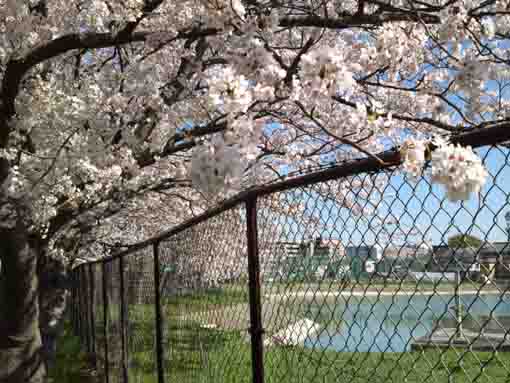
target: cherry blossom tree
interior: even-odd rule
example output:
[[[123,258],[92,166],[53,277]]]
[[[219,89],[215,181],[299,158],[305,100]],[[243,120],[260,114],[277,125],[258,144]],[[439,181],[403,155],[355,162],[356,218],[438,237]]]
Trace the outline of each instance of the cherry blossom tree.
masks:
[[[0,0],[0,259],[2,266],[0,306],[10,308],[0,312],[0,381],[39,382],[45,375],[39,352],[37,260],[45,257],[100,256],[160,231],[204,210],[232,192],[315,166],[362,156],[372,157],[388,146],[403,145],[407,172],[421,174],[426,156],[423,141],[433,140],[441,149],[432,155],[432,180],[445,185],[450,199],[466,199],[481,186],[486,174],[475,154],[468,149],[454,148],[438,136],[508,123],[509,0],[434,0],[417,2],[408,0],[59,0]],[[343,198],[345,206],[357,206],[355,201]]]

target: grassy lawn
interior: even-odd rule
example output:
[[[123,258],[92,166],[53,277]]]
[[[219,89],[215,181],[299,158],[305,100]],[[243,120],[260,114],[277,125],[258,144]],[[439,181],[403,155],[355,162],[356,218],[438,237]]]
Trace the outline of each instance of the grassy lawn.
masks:
[[[279,294],[297,292],[329,292],[336,293],[341,291],[346,292],[383,291],[387,292],[400,291],[404,291],[429,292],[433,291],[440,292],[453,292],[455,288],[455,283],[450,281],[443,281],[434,283],[429,281],[421,281],[417,282],[411,281],[405,281],[401,282],[393,281],[385,282],[378,280],[369,281],[365,280],[357,282],[352,281],[345,283],[325,280],[319,283],[315,282],[306,283],[300,282],[276,282],[266,283],[262,285],[264,294]],[[477,282],[465,281],[459,286],[464,290],[476,291],[478,290],[487,291],[491,290],[498,291],[494,286],[489,285],[483,286]]]
[[[48,381],[56,383],[64,382],[89,383],[98,382],[97,378],[92,373],[92,369],[78,337],[73,334],[69,323],[66,323],[64,330],[58,341],[55,368],[48,370]]]
[[[248,302],[248,293],[247,286],[233,285],[227,285],[220,288],[214,289],[203,290],[187,294],[182,294],[169,297],[163,297],[162,301],[163,305],[168,307],[175,306],[184,306],[188,309],[199,309],[201,310],[210,306],[225,305],[232,305],[238,303]]]
[[[466,352],[462,349],[451,349],[446,352],[432,350],[402,353],[344,353],[299,347],[293,348],[274,346],[265,349],[265,381],[277,383],[312,382],[322,383],[345,382],[353,383],[392,382],[398,383],[403,382],[459,382],[501,383],[510,381],[510,353]],[[218,291],[210,295],[185,296],[167,300],[164,309],[166,320],[164,330],[165,347],[164,370],[169,382],[251,382],[251,349],[245,332],[205,328],[195,321],[179,317],[179,313],[185,313],[189,310],[202,310],[246,301],[245,295],[222,296]],[[138,324],[129,337],[138,341],[130,343],[130,382],[144,383],[156,382],[154,343],[153,306],[137,306],[136,320]]]
[[[312,382],[331,383],[414,382],[418,383],[433,382],[472,382],[489,383],[510,382],[510,353],[465,352],[461,349],[451,349],[446,352],[438,351],[427,351],[400,353],[344,353],[299,347],[292,348],[273,346],[265,349],[264,357],[265,381],[277,383]],[[188,382],[251,382],[251,351],[246,332],[204,327],[188,314],[194,312],[212,315],[218,309],[247,303],[246,290],[231,285],[227,290],[211,290],[193,294],[183,294],[173,297],[163,297],[164,337],[164,370],[167,382],[183,383]],[[155,317],[153,304],[130,304],[128,338],[130,383],[156,383]],[[84,356],[80,354],[78,341],[68,331],[59,346],[59,368],[52,373],[55,382],[66,381],[89,382],[80,378],[85,367]],[[121,377],[118,318],[112,318],[109,331],[110,342],[117,341],[110,349],[110,375]],[[316,286],[297,284],[291,287],[297,291],[314,290]],[[96,328],[96,336],[100,337],[103,331],[100,326]],[[223,315],[233,315],[227,309]]]
[[[275,346],[265,349],[265,381],[277,383],[312,382],[342,382],[357,383],[380,382],[475,382],[493,383],[510,381],[510,353],[465,352],[461,349],[452,349],[444,353],[440,351],[428,351],[401,353],[343,353],[300,347],[290,348]],[[200,327],[198,322],[191,320],[183,320],[179,313],[208,310],[212,308],[246,302],[247,298],[241,289],[230,289],[221,293],[217,291],[190,296],[182,296],[165,300],[164,310],[165,318],[165,348],[164,369],[168,381],[183,382],[251,382],[251,349],[245,333]],[[153,320],[153,307],[139,307],[136,321],[140,323],[132,337],[138,339],[137,344],[151,347],[131,347],[131,382],[156,382],[155,370]],[[305,285],[293,285],[300,292]],[[141,324],[149,318],[146,326]]]
[[[497,383],[509,381],[510,353],[493,353],[478,352],[465,354],[459,349],[449,351],[443,354],[435,351],[404,353],[341,353],[301,348],[270,347],[265,349],[265,381],[277,383],[312,382],[336,382],[362,383],[375,382],[467,382]],[[167,344],[164,369],[167,381],[182,382],[215,382],[247,383],[251,382],[251,353],[250,346],[240,333],[200,328],[197,324],[188,323],[168,328]],[[80,350],[79,340],[66,330],[59,343],[57,361],[57,367],[49,373],[54,382],[96,382],[89,374],[85,356]],[[129,377],[131,382],[142,383],[156,383],[155,354],[152,347],[141,348],[131,348]],[[153,344],[153,335],[149,325],[141,328],[133,336],[145,338],[141,344],[148,345]],[[112,366],[112,375],[118,375],[119,371]]]
[[[468,353],[464,356],[462,349],[450,350],[443,354],[435,351],[404,353],[341,353],[300,348],[269,347],[265,351],[265,381],[277,383],[306,382],[347,382],[351,383],[380,382],[473,382],[507,382],[510,377],[507,370],[510,366],[510,355],[506,353],[495,354],[482,352]],[[173,328],[170,338],[170,350],[165,359],[165,371],[168,381],[183,382],[251,382],[251,356],[250,346],[239,333],[202,329],[192,325],[187,328],[179,327]],[[135,367],[131,371],[132,379],[137,382],[156,382],[153,369],[152,350],[132,354]]]

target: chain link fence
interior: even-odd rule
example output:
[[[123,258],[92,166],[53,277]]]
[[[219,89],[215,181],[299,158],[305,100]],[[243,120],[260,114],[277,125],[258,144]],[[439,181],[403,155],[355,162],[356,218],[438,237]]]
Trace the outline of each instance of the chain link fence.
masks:
[[[400,172],[398,152],[383,153],[384,166],[372,159],[363,159],[243,193],[208,213],[108,259],[80,265],[73,270],[72,323],[106,382],[421,382],[510,382],[510,167],[509,130],[495,128],[468,133],[454,139],[458,143],[475,146],[491,176],[478,197],[463,203],[448,203],[443,191],[426,177],[412,181]]]

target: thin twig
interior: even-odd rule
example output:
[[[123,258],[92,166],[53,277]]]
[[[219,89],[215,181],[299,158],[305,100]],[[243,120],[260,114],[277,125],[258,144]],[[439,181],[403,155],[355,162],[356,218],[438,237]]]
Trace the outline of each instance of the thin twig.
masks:
[[[308,112],[306,110],[303,104],[299,101],[295,101],[295,103],[307,117],[311,119],[317,126],[327,134],[334,138],[343,143],[351,146],[357,150],[361,152],[374,159],[384,166],[389,165],[376,155],[366,150],[359,145],[355,142],[343,137],[338,136],[328,130],[321,122],[316,119]]]

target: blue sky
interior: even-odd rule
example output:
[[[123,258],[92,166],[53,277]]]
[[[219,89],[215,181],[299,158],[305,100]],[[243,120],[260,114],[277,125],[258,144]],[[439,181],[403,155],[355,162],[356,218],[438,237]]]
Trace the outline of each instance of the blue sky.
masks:
[[[416,227],[426,234],[427,238],[435,244],[446,242],[449,236],[459,233],[469,233],[482,238],[486,238],[491,241],[505,241],[507,236],[504,230],[506,226],[504,216],[506,212],[510,210],[509,200],[510,188],[510,170],[509,149],[483,148],[479,152],[490,175],[479,196],[473,195],[469,201],[463,202],[450,202],[445,198],[445,194],[441,185],[430,185],[423,181],[418,183],[415,197],[412,197],[411,188],[407,185],[400,189],[398,196],[405,201],[411,200],[406,210],[408,214],[403,214],[403,204],[396,209],[401,215],[402,219],[406,224],[411,225],[411,217],[416,218]],[[402,185],[404,180],[399,176],[392,178],[392,184],[396,186]],[[432,222],[434,227],[427,230]]]
[[[337,203],[322,201],[313,191],[313,187],[300,188],[283,192],[281,197],[288,202],[298,200],[306,202],[306,213],[319,216],[325,229],[301,220],[298,215],[292,219],[273,216],[273,224],[280,225],[287,223],[278,240],[299,241],[320,235],[324,238],[339,239],[344,246],[356,246],[362,244],[372,245],[377,243],[384,247],[388,245],[417,244],[425,242],[435,245],[446,244],[449,237],[459,233],[468,233],[489,241],[507,241],[505,215],[510,209],[510,150],[502,147],[484,148],[477,150],[490,174],[479,196],[473,194],[469,201],[461,202],[449,202],[441,185],[430,185],[430,176],[426,175],[417,182],[408,179],[398,170],[391,174],[389,183],[377,208],[378,217],[392,216],[396,225],[383,224],[369,215],[357,216],[347,209],[340,209]],[[414,235],[403,237],[394,237],[390,240],[387,236],[381,234],[381,228],[385,228],[391,233],[397,232],[400,227],[404,232],[415,231]]]
[[[479,196],[473,194],[469,201],[461,202],[450,202],[446,198],[442,185],[429,185],[430,177],[426,176],[417,183],[405,178],[397,172],[391,177],[390,184],[384,194],[384,199],[378,208],[378,215],[382,217],[392,214],[394,219],[398,221],[398,226],[407,232],[411,229],[417,231],[416,235],[407,237],[409,242],[419,243],[424,240],[435,245],[445,243],[450,236],[460,233],[468,233],[490,241],[507,241],[505,215],[510,209],[510,149],[499,147],[489,149],[488,147],[477,150],[490,174]],[[372,244],[378,242],[384,246],[388,244],[388,240],[379,234],[381,223],[375,222],[370,226],[363,222],[363,218],[356,221],[346,218],[350,215],[347,211],[343,211],[339,214],[349,223],[340,237],[356,245],[360,243]],[[390,233],[395,231],[395,226],[387,226]],[[396,238],[392,243],[400,243]],[[354,229],[354,225],[358,226],[359,230]]]

